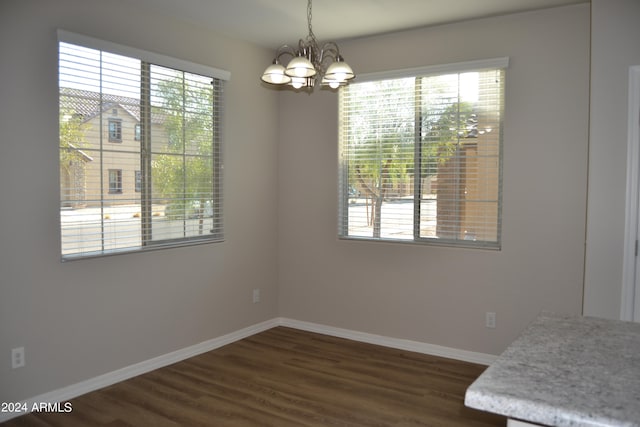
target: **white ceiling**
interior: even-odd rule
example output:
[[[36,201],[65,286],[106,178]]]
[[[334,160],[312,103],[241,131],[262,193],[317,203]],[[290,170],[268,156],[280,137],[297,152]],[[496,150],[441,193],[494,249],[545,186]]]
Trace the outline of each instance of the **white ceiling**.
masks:
[[[446,23],[585,2],[590,0],[314,0],[312,7],[312,21],[313,31],[320,42],[365,36],[412,28]],[[307,35],[307,0],[130,0],[165,14],[173,15],[194,25],[205,26],[226,35],[268,47],[275,48],[284,43],[293,44]]]

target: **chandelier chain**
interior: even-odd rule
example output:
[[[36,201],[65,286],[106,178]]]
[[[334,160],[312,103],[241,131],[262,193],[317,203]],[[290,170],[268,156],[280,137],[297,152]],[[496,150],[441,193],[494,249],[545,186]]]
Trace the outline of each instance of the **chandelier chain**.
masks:
[[[315,42],[316,40],[315,36],[312,29],[312,0],[308,0],[307,9],[308,31],[309,29],[309,38]]]

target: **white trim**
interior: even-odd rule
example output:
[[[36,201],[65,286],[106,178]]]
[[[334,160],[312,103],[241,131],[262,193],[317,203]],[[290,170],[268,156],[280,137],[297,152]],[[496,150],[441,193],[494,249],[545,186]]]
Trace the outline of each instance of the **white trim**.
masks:
[[[316,333],[403,350],[442,357],[485,365],[491,365],[497,356],[446,347],[408,340],[388,337],[286,318],[274,318],[210,340],[141,362],[74,384],[21,401],[29,410],[35,403],[46,402],[52,403],[65,402],[79,396],[181,361],[215,349],[278,326],[283,326]],[[25,413],[0,413],[0,423],[24,414]]]
[[[508,68],[509,64],[509,57],[498,57],[500,58],[485,59],[427,66],[396,70],[358,74],[356,83],[420,76],[425,76],[449,73],[471,71],[478,71],[486,69],[501,69]]]
[[[640,153],[640,66],[631,66],[629,72],[628,119],[627,175],[626,198],[626,211],[624,241],[623,276],[620,319],[628,321],[640,321],[640,290],[636,280],[637,272],[636,241],[638,237],[639,203]]]
[[[224,70],[179,59],[157,53],[118,44],[87,36],[58,29],[57,33],[59,41],[75,44],[94,49],[108,51],[108,52],[143,60],[150,63],[223,80],[230,80],[231,76],[230,72]]]
[[[285,318],[280,318],[279,325],[341,338],[383,346],[397,349],[474,363],[488,366],[496,360],[497,356],[493,355],[463,350],[420,342],[403,339],[394,338],[373,334],[329,326]]]
[[[42,402],[64,402],[82,395],[149,372],[216,349],[226,345],[272,328],[278,326],[278,319],[272,319],[219,337],[138,363],[68,386],[21,401],[20,403],[26,403],[26,407],[29,411],[35,404]],[[24,414],[25,413],[0,413],[0,423]]]

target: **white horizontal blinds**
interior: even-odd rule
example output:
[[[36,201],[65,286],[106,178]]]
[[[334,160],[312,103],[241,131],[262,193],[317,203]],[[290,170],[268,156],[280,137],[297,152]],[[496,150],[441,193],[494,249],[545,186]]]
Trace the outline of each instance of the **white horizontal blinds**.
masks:
[[[353,84],[340,90],[340,186],[341,194],[339,234],[344,237],[461,244],[475,246],[498,247],[500,239],[501,161],[501,130],[504,72],[500,67],[479,70],[439,73],[423,76],[398,78]]]
[[[140,107],[140,61],[138,60],[66,43],[59,43],[59,87],[61,174],[61,235],[63,256],[103,252],[140,246],[139,206],[139,193],[135,191],[135,171],[140,169],[140,143],[135,140],[135,126]]]
[[[419,237],[456,241],[460,240],[498,244],[499,240],[500,158],[503,71],[495,69],[486,71],[448,74],[420,78],[421,162],[422,177]]]
[[[340,97],[340,121],[342,165],[345,170],[341,186],[344,196],[344,233],[353,237],[403,239],[413,239],[413,198],[412,171],[414,163],[415,107],[414,78],[352,84],[343,90]]]
[[[221,239],[222,235],[222,194],[221,173],[214,168],[221,168],[221,149],[220,120],[215,117],[221,110],[222,83],[216,79],[156,65],[131,57],[61,41],[59,45],[61,220],[62,259],[92,256],[166,245],[186,244],[200,241]]]
[[[186,238],[196,238],[201,235],[220,234],[222,226],[222,195],[212,196],[223,186],[215,180],[221,180],[221,175],[213,170],[219,168],[221,155],[219,122],[211,120],[221,108],[221,82],[210,78],[152,65],[150,70],[152,111],[151,118],[151,172],[154,206],[164,206],[164,215],[152,216],[151,240],[154,242]],[[161,123],[154,125],[154,120]]]
[[[211,77],[216,79],[225,81],[230,80],[231,76],[228,71],[215,68],[148,51],[95,38],[80,34],[58,29],[57,33],[59,41],[80,46],[84,46],[95,50],[115,53],[127,57],[136,58],[147,63],[156,64],[175,69]]]

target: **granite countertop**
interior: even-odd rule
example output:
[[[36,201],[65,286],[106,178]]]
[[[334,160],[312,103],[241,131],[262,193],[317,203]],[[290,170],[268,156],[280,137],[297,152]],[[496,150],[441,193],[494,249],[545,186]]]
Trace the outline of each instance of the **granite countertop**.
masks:
[[[563,317],[550,314],[543,314],[530,324],[519,338],[466,390],[465,403],[469,407],[499,414],[519,420],[551,426],[607,426],[640,427],[640,323],[617,321],[587,317]]]

